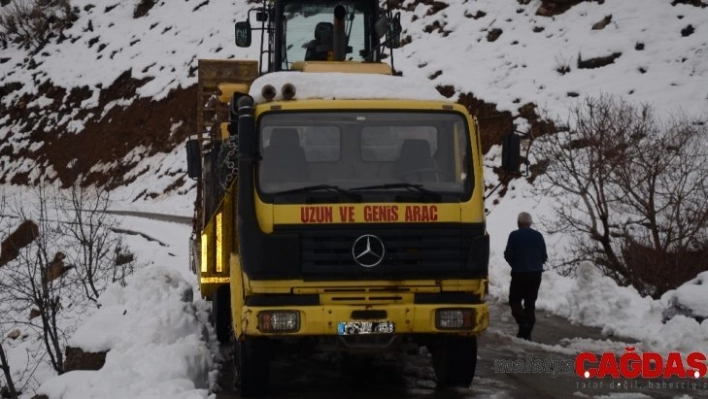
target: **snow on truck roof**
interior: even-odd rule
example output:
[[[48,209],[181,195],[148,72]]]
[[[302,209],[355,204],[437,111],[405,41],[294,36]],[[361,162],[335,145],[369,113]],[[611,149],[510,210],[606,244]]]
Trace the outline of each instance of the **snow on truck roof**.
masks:
[[[261,93],[264,86],[272,85],[277,93],[274,100],[282,100],[282,87],[287,83],[294,84],[296,91],[294,99],[386,99],[432,101],[450,101],[437,91],[437,89],[426,80],[407,77],[373,74],[346,73],[328,72],[322,73],[300,72],[274,72],[260,77],[252,83],[249,94],[258,103],[265,101]]]

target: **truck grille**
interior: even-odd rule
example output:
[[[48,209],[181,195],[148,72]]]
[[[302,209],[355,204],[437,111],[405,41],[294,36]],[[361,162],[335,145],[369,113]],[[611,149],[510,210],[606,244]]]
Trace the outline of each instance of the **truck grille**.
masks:
[[[423,277],[426,273],[441,275],[439,273],[461,271],[466,267],[470,245],[474,237],[483,234],[484,228],[480,225],[476,225],[472,228],[444,228],[434,225],[412,225],[389,227],[379,225],[375,227],[368,225],[351,225],[344,229],[326,229],[315,226],[282,228],[276,230],[281,231],[295,232],[300,235],[301,247],[301,272],[305,275],[357,275],[363,278],[381,274],[403,274]],[[352,252],[352,247],[357,238],[369,234],[379,237],[385,247],[385,254],[381,263],[373,267],[363,267],[355,262]]]

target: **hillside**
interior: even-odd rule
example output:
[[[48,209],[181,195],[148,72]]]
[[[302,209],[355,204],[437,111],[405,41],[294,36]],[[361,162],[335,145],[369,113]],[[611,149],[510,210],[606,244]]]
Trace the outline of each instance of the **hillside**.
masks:
[[[122,1],[70,0],[73,18],[65,29],[38,47],[21,46],[9,35],[0,33],[0,194],[17,195],[45,180],[69,187],[80,178],[85,184],[107,186],[112,192],[111,210],[146,212],[191,217],[196,184],[186,177],[184,142],[196,131],[197,59],[257,59],[257,39],[249,50],[234,46],[233,25],[246,17],[251,0],[138,0]],[[538,132],[543,126],[540,113],[564,120],[571,104],[606,93],[634,103],[649,103],[661,118],[682,113],[692,120],[708,119],[708,0],[402,0],[394,3],[401,14],[403,46],[395,53],[395,67],[407,77],[433,81],[442,95],[463,104],[480,120],[488,189],[496,185],[500,135],[510,130]],[[119,231],[143,265],[157,265],[137,271],[124,288],[115,283],[101,299],[101,311],[88,302],[67,311],[68,332],[78,331],[68,343],[89,350],[112,350],[106,367],[99,372],[73,373],[52,379],[56,373],[43,364],[28,386],[68,398],[96,392],[95,397],[125,397],[121,385],[136,384],[130,397],[155,397],[170,391],[177,397],[208,397],[217,383],[221,359],[207,324],[209,304],[186,294],[197,280],[187,268],[189,224],[185,219],[157,221],[127,213],[120,218]],[[708,343],[708,323],[681,316],[665,324],[662,315],[668,304],[639,294],[633,287],[621,287],[586,262],[572,279],[550,270],[544,278],[537,306],[575,324],[598,326],[607,340],[566,337],[556,345],[529,343],[531,348],[572,354],[582,350],[624,352],[624,342],[609,339],[630,337],[641,351],[701,351]],[[553,213],[552,199],[534,196],[532,179],[516,179],[487,202],[487,228],[491,237],[489,300],[506,309],[510,271],[502,256],[507,235],[514,227],[520,209],[532,211],[540,229]],[[13,357],[22,364],[37,365],[24,356],[41,345],[29,329],[20,325],[22,338],[11,344]],[[705,303],[704,273],[679,293],[684,303]],[[569,243],[563,233],[547,234],[551,258],[563,256]],[[145,361],[166,373],[138,374],[134,366]],[[497,331],[507,343],[519,343]],[[0,0],[2,16],[9,1]],[[173,334],[163,333],[176,324]]]
[[[198,58],[254,58],[258,48],[238,49],[233,44],[233,22],[244,19],[248,5],[243,1],[215,2],[190,0],[175,3],[159,2],[149,9],[139,9],[137,1],[105,5],[86,0],[75,0],[71,3],[77,18],[70,27],[37,50],[22,49],[10,42],[0,56],[0,116],[0,184],[22,185],[34,182],[40,177],[60,180],[65,187],[82,174],[87,181],[124,187],[139,180],[151,188],[124,199],[149,202],[158,197],[188,194],[190,186],[185,179],[180,145],[195,128],[195,71]],[[708,11],[697,0],[684,4],[662,0],[640,2],[520,1],[499,3],[491,0],[453,2],[413,1],[401,2],[404,46],[396,53],[396,67],[406,75],[434,80],[443,94],[459,100],[481,118],[487,149],[512,120],[522,132],[529,124],[518,116],[529,117],[529,102],[560,115],[570,101],[601,93],[623,96],[632,101],[650,103],[664,114],[680,109],[692,116],[708,111],[708,35]]]

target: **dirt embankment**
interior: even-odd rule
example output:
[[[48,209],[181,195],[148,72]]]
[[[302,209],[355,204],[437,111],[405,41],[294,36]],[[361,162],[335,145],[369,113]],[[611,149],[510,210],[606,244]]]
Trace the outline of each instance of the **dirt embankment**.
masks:
[[[172,90],[163,100],[155,101],[148,98],[137,98],[136,90],[150,80],[131,77],[131,71],[126,71],[108,87],[99,89],[98,104],[86,109],[81,105],[93,96],[90,87],[65,88],[48,80],[40,84],[36,94],[25,94],[9,105],[0,103],[0,114],[10,116],[5,125],[11,126],[10,132],[0,146],[0,184],[33,184],[28,171],[18,173],[11,166],[25,159],[32,159],[37,167],[45,171],[51,167],[63,186],[70,186],[80,174],[84,176],[84,184],[106,185],[111,188],[130,183],[124,176],[136,166],[138,160],[123,161],[132,150],[141,147],[146,148],[141,157],[149,157],[157,153],[170,151],[194,132],[196,120],[195,106],[196,98],[196,85]],[[0,87],[0,95],[6,96],[21,88],[21,83],[8,83]],[[84,128],[73,134],[69,129],[70,123],[83,120]],[[91,168],[101,164],[113,165],[108,172],[91,172]],[[15,134],[21,141],[21,148],[10,140]],[[127,106],[111,105],[120,100],[131,103]],[[43,144],[34,150],[29,150],[34,142]],[[148,171],[140,170],[138,175]]]

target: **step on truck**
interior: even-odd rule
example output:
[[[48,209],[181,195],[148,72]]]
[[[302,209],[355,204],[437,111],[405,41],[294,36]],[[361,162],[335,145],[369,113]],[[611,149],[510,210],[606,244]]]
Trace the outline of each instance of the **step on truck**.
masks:
[[[378,0],[267,0],[250,9],[247,20],[235,25],[236,46],[250,47],[254,32],[260,32],[259,60],[199,60],[197,133],[187,142],[188,175],[198,183],[189,265],[199,278],[202,297],[212,301],[212,319],[219,341],[233,345],[235,380],[243,396],[258,395],[267,391],[270,363],[284,343],[304,343],[317,350],[373,354],[404,348],[427,346],[439,386],[470,386],[476,370],[477,336],[487,328],[489,319],[487,307],[489,243],[485,220],[482,154],[478,126],[465,108],[442,97],[428,81],[401,76],[393,66],[393,49],[398,47],[401,28],[399,15],[379,7]],[[502,166],[506,171],[518,170],[519,139],[511,133],[504,142]]]

